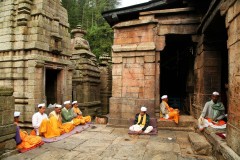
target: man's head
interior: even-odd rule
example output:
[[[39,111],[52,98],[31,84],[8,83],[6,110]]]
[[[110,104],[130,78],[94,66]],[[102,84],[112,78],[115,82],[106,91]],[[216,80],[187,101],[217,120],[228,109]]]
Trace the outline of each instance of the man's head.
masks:
[[[20,114],[20,112],[15,111],[14,114],[14,122],[18,123]]]
[[[142,105],[140,114],[142,117],[145,113],[146,114],[147,109],[144,105],[143,107]]]
[[[72,104],[73,107],[77,108],[78,106],[78,102],[77,101],[73,101]]]
[[[64,106],[66,109],[70,109],[71,108],[71,104],[70,99],[69,101],[65,101],[64,104]]]
[[[162,101],[168,102],[168,96],[166,95],[164,95],[161,97]]]
[[[41,103],[43,104],[38,104],[38,108],[40,113],[43,114],[45,112],[46,108],[45,103]]]
[[[213,91],[211,98],[214,103],[217,103],[219,98],[219,93],[215,91],[214,93]]]
[[[63,105],[57,104],[55,106],[55,110],[56,114],[60,114],[62,106]]]

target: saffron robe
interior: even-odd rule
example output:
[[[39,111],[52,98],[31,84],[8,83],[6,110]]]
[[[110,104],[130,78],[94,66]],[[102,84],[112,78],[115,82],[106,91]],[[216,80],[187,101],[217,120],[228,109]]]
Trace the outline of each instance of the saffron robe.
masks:
[[[91,122],[91,116],[82,116],[82,113],[78,107],[73,107],[73,109],[74,113],[78,115],[77,118],[81,120],[81,124],[85,124],[86,123]]]

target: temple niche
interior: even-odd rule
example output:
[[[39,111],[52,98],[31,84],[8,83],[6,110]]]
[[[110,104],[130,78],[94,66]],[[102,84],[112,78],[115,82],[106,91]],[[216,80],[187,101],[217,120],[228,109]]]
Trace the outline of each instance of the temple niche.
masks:
[[[83,37],[86,33],[86,31],[82,29],[80,25],[78,25],[78,26],[70,32],[73,34],[73,39],[71,40],[72,52],[72,56],[71,60],[74,64],[75,68],[73,72],[72,83],[72,88],[73,100],[77,100],[78,102],[79,107],[83,113],[88,115],[95,116],[99,114],[101,114],[102,110],[101,108],[100,93],[100,70],[99,70],[96,57],[91,51],[88,41],[83,38]]]

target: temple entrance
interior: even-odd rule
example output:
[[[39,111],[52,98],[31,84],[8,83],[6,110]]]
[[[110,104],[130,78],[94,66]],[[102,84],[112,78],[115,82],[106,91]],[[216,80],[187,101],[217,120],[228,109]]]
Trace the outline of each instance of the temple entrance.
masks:
[[[174,108],[177,108],[189,114],[190,112],[190,105],[188,101],[189,94],[193,94],[193,85],[194,85],[193,81],[194,73],[193,75],[194,55],[194,45],[191,39],[191,35],[166,35],[166,46],[164,50],[160,54],[160,96],[167,94],[169,98],[169,105]]]
[[[57,103],[61,103],[61,93],[62,95],[61,88],[61,84],[60,80],[61,74],[61,70],[50,69],[48,68],[46,69],[45,80],[45,92],[47,103],[47,105]]]

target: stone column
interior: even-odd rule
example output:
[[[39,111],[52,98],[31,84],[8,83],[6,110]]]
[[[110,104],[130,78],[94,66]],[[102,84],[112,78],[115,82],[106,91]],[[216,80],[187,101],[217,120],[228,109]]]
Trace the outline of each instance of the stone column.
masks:
[[[221,90],[221,52],[220,47],[219,47],[213,43],[216,39],[216,35],[210,36],[212,35],[201,35],[199,43],[198,41],[197,55],[195,61],[194,68],[195,80],[194,97],[193,112],[193,116],[197,119],[200,115],[205,103],[210,100],[211,95],[213,91],[217,91],[220,92]]]
[[[112,57],[113,64],[112,77],[113,84],[112,85],[112,96],[110,99],[110,110],[109,125],[112,126],[125,127],[129,126],[129,118],[133,118],[140,110],[141,105],[146,105],[148,109],[148,113],[151,117],[155,117],[155,108],[157,99],[156,96],[159,96],[159,85],[157,85],[159,81],[156,84],[157,76],[159,77],[159,69],[157,69],[159,64],[155,62],[158,61],[156,49],[155,40],[156,40],[157,24],[154,20],[141,20],[123,22],[118,24],[114,26],[114,41]]]
[[[108,54],[105,54],[99,58],[101,62],[100,63],[100,67],[99,65],[100,71],[100,82],[101,80],[100,87],[100,97],[102,109],[102,114],[104,114],[104,115],[109,113],[109,98],[111,97],[112,93],[112,70],[110,62],[111,58]]]
[[[0,159],[5,155],[9,153],[10,151],[15,149],[16,147],[16,143],[14,139],[12,138],[14,137],[16,132],[16,128],[15,124],[13,124],[14,119],[13,121],[14,115],[13,117],[14,109],[14,104],[13,89],[11,88],[0,87]]]
[[[228,113],[227,134],[227,143],[240,157],[240,102],[240,62],[240,49],[239,51],[240,45],[240,36],[239,32],[240,22],[240,1],[235,1],[235,3],[227,10],[226,19],[226,24],[228,31],[228,41],[227,41],[229,53],[228,52],[229,58],[229,78],[228,99],[228,109],[229,107]]]

